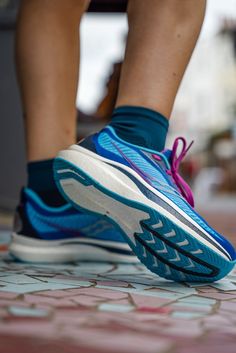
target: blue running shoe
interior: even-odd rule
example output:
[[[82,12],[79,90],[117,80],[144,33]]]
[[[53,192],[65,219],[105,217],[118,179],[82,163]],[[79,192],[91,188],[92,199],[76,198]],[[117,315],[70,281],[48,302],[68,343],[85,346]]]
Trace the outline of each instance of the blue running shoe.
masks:
[[[77,145],[73,145],[68,149],[60,152],[55,161],[54,170],[55,178],[58,186],[65,198],[78,210],[109,217],[112,223],[118,226],[123,235],[134,252],[145,266],[155,273],[167,279],[178,281],[192,281],[211,282],[221,279],[231,271],[235,263],[235,251],[232,245],[212,228],[194,211],[191,190],[178,174],[178,168],[181,160],[187,152],[185,139],[180,138],[176,140],[172,150],[167,150],[161,153],[134,145],[124,141],[117,136],[113,128],[107,126],[102,131],[83,140]],[[177,157],[177,150],[180,139],[183,144],[182,153]]]
[[[26,188],[22,190],[20,204],[17,208],[15,216],[14,228],[10,248],[10,253],[19,260],[30,262],[51,263],[78,261],[103,261],[133,263],[138,262],[137,258],[133,253],[119,231],[112,224],[107,222],[106,217],[99,217],[92,215],[86,215],[81,213],[76,210],[69,204],[59,207],[50,207],[44,204],[37,194],[30,189]]]

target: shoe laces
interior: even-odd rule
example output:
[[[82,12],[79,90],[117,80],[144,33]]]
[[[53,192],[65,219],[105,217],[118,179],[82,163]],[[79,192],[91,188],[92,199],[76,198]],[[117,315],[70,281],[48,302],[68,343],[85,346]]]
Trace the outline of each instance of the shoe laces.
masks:
[[[187,143],[184,137],[179,137],[175,139],[172,149],[170,159],[170,169],[166,169],[166,173],[171,176],[175,183],[182,196],[183,196],[192,207],[194,207],[194,199],[192,191],[190,187],[187,183],[181,176],[179,173],[179,168],[182,161],[191,147],[193,143],[193,140],[187,147]],[[153,154],[153,158],[160,161],[160,157],[165,155],[161,154]],[[181,141],[182,145],[182,148],[179,154],[178,153],[179,145]]]

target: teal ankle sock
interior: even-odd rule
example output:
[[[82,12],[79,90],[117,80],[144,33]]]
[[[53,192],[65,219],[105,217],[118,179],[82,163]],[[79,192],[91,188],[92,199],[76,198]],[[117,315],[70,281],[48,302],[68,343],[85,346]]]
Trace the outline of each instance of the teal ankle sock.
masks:
[[[66,203],[57,188],[54,180],[53,173],[53,165],[54,159],[49,159],[47,160],[42,160],[33,162],[29,162],[27,165],[28,180],[27,187],[28,187],[38,194],[41,199],[48,205],[57,207],[62,205]]]
[[[137,145],[158,151],[162,151],[164,148],[169,125],[168,120],[164,116],[157,112],[153,110],[147,108],[135,106],[122,106],[117,108],[113,111],[111,123],[110,122],[109,126],[113,127],[118,136],[124,140],[133,144]]]

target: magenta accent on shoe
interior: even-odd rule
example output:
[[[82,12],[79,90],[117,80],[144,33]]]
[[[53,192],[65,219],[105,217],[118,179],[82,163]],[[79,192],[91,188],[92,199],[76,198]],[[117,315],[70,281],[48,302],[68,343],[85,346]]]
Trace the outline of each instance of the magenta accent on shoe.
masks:
[[[158,161],[161,161],[161,157],[157,155],[153,154],[152,157]]]
[[[171,157],[171,168],[169,171],[167,168],[166,173],[169,175],[171,175],[180,192],[182,195],[193,208],[194,206],[194,200],[192,191],[190,187],[179,174],[178,172],[179,168],[181,162],[192,145],[194,141],[192,141],[188,147],[186,147],[187,144],[185,139],[183,137],[179,137],[175,139],[172,150]],[[182,143],[182,150],[178,157],[177,152],[179,144],[179,141],[183,142]],[[153,158],[159,161],[160,159],[160,155],[154,155],[153,153]]]

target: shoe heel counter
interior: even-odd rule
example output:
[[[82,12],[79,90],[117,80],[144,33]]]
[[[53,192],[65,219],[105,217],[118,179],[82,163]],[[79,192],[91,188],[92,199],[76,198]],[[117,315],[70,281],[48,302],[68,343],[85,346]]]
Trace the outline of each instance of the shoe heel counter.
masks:
[[[23,227],[23,226],[19,210],[19,206],[18,206],[15,211],[14,214],[13,220],[13,224],[12,228],[14,233],[21,233],[21,231]]]
[[[37,234],[35,230],[31,224],[28,213],[27,212],[27,204],[31,201],[27,199],[26,195],[22,195],[24,194],[22,192],[21,201],[20,203],[17,207],[15,211],[13,222],[13,233],[18,234],[26,236],[33,238],[38,238]]]

